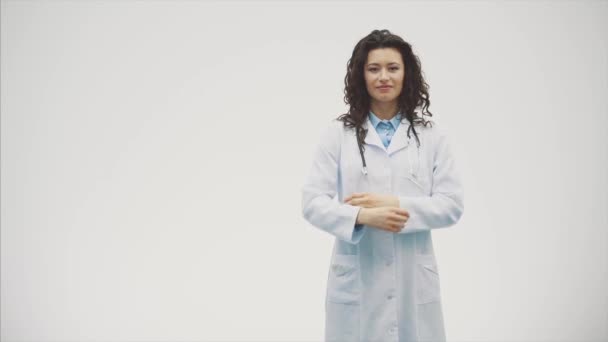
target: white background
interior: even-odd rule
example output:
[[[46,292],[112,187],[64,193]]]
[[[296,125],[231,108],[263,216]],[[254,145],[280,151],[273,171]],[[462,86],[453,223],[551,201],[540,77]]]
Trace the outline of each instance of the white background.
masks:
[[[608,339],[608,140],[608,1],[547,2],[324,2],[2,1],[1,29],[1,341],[319,341],[323,337],[325,287],[333,237],[307,223],[301,216],[300,192],[320,133],[330,120],[347,110],[342,98],[346,64],[357,41],[375,29],[387,28],[414,45],[429,84],[433,117],[447,129],[465,187],[465,212],[458,225],[432,233],[440,271],[446,330],[449,341],[599,341]]]

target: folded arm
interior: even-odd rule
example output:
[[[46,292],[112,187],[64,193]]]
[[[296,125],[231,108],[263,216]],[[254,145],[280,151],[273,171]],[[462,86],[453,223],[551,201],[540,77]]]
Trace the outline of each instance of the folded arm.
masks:
[[[446,135],[440,131],[434,136],[435,142],[433,145],[435,149],[433,160],[432,179],[432,190],[430,196],[398,196],[399,200],[399,206],[409,212],[410,216],[404,227],[400,233],[409,233],[439,228],[448,227],[458,222],[464,211],[464,191]]]
[[[315,151],[312,165],[305,183],[302,189],[302,213],[304,218],[314,226],[327,232],[342,240],[354,244],[359,242],[365,231],[360,225],[355,224],[360,207],[342,203],[337,200],[338,176],[338,166],[341,138],[341,122],[332,122],[330,126],[325,130]]]

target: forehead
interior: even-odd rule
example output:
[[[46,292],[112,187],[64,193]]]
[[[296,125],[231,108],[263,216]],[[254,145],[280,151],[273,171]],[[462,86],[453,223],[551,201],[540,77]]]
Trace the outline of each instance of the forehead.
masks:
[[[399,51],[395,48],[380,48],[374,49],[369,51],[368,56],[366,61],[366,65],[375,63],[380,65],[393,63],[402,64],[403,62],[402,57]]]

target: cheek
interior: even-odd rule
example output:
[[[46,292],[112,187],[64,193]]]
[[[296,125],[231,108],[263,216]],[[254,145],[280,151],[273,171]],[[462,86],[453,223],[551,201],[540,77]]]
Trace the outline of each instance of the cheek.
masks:
[[[401,92],[402,88],[403,90],[403,85],[404,79],[402,78],[396,80],[396,88],[398,88],[398,92]]]
[[[404,74],[403,73],[399,74],[396,78],[396,80],[400,85],[401,86],[402,86],[404,81]]]
[[[368,89],[373,88],[373,77],[368,74],[365,74],[364,79],[365,77],[365,82]]]

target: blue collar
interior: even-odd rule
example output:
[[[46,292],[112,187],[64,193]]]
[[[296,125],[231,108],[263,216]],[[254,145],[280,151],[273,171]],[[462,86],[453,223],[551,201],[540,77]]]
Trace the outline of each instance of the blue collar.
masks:
[[[373,126],[377,129],[378,124],[381,122],[386,122],[392,124],[392,127],[396,130],[398,126],[401,121],[401,113],[397,113],[391,120],[382,120],[379,118],[370,110],[369,113],[369,118]]]

